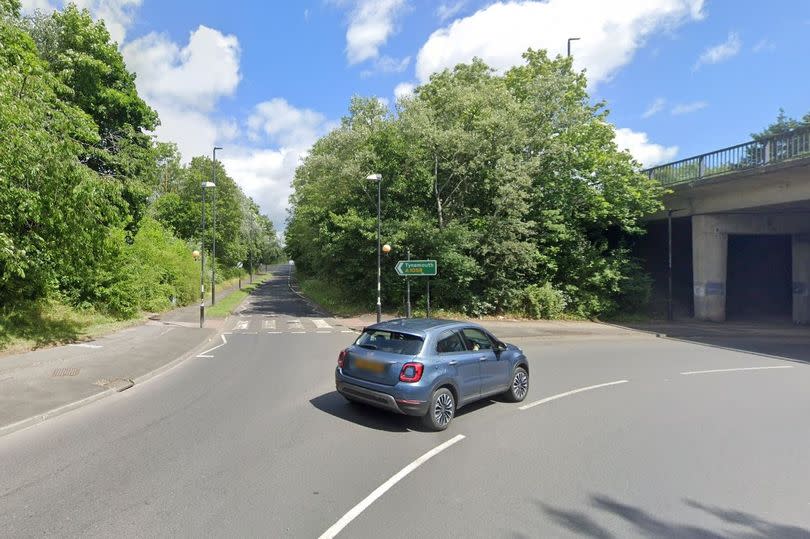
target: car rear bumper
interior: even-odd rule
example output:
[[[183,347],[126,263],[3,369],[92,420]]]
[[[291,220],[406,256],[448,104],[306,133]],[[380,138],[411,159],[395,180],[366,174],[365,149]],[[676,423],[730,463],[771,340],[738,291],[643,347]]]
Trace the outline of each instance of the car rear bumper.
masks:
[[[374,390],[340,380],[336,380],[336,387],[337,391],[346,397],[352,399],[383,409],[404,415],[421,416],[427,414],[428,402],[409,399],[397,399],[393,395],[379,391]]]

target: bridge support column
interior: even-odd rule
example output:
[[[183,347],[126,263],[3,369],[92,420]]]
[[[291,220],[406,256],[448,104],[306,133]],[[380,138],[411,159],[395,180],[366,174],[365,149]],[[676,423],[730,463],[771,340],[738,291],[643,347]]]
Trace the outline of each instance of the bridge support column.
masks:
[[[694,313],[696,319],[721,322],[726,320],[726,285],[728,236],[719,223],[719,217],[704,215],[692,216],[693,266],[694,294]]]
[[[792,254],[793,315],[793,322],[799,324],[810,324],[810,235],[793,234],[792,239]]]

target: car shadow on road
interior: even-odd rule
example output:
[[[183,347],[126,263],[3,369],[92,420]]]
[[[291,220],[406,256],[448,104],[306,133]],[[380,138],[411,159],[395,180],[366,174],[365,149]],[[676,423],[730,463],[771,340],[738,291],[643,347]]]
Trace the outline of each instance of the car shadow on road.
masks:
[[[396,414],[367,405],[349,402],[336,391],[332,391],[309,400],[311,404],[317,409],[340,419],[354,423],[367,428],[391,432],[408,432],[412,430],[417,430],[415,418]]]
[[[603,495],[591,495],[590,499],[592,507],[614,517],[618,517],[635,527],[634,533],[640,536],[668,539],[758,539],[770,538],[795,539],[810,539],[810,529],[772,522],[742,511],[724,509],[703,504],[690,499],[683,500],[686,505],[722,520],[721,525],[733,525],[741,529],[737,531],[725,530],[718,532],[702,527],[668,521],[656,517],[644,510],[618,501]],[[612,539],[624,536],[614,534],[584,512],[559,509],[536,500],[537,506],[556,523],[579,536],[597,539]]]
[[[333,416],[371,429],[393,432],[431,432],[423,426],[418,417],[402,415],[373,407],[365,404],[349,402],[336,391],[332,391],[309,400],[311,404],[316,408]],[[467,414],[491,406],[499,401],[491,399],[483,399],[463,407],[457,411],[456,419],[463,417]]]

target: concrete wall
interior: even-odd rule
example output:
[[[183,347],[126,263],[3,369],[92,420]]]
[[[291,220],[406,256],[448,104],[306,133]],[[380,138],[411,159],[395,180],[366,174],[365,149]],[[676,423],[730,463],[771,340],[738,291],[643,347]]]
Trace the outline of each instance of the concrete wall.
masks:
[[[695,319],[721,322],[726,319],[726,286],[729,234],[791,234],[793,254],[793,320],[797,323],[810,323],[810,214],[713,214],[709,215],[697,215],[692,218],[694,300]]]
[[[793,269],[793,322],[803,324],[810,324],[810,235],[794,235],[792,239]]]

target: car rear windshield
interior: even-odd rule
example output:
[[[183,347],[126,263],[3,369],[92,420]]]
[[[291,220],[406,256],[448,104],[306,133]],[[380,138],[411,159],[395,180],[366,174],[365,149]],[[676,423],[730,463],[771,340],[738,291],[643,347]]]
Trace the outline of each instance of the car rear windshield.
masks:
[[[408,355],[414,355],[419,353],[423,344],[423,340],[421,337],[392,331],[372,329],[366,329],[360,336],[355,343],[358,346],[369,349],[382,351],[395,354]]]

